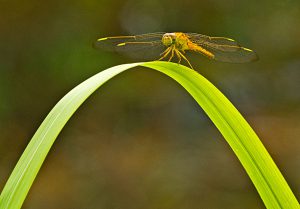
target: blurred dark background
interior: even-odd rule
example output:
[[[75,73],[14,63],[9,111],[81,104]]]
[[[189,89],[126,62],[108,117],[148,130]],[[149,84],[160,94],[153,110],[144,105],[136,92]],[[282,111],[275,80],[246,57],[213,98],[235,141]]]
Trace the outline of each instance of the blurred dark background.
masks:
[[[198,71],[216,85],[237,107],[258,134],[284,175],[296,196],[300,199],[300,157],[299,152],[300,120],[300,26],[300,2],[296,0],[265,0],[261,1],[233,0],[187,0],[183,1],[165,0],[99,0],[88,0],[16,1],[0,0],[0,191],[2,189],[11,172],[30,139],[47,114],[60,98],[82,81],[102,70],[115,65],[135,61],[121,55],[94,49],[91,45],[97,38],[114,35],[124,35],[163,31],[195,32],[213,36],[223,36],[236,39],[243,45],[256,51],[260,58],[259,62],[243,64],[228,64],[211,61],[201,56],[192,56],[190,60]],[[202,208],[217,209],[264,208],[263,203],[245,172],[226,142],[198,105],[177,83],[157,72],[141,67],[124,73],[105,84],[75,113],[55,142],[22,208],[36,209],[41,208],[53,209],[88,208],[119,209],[195,209]]]

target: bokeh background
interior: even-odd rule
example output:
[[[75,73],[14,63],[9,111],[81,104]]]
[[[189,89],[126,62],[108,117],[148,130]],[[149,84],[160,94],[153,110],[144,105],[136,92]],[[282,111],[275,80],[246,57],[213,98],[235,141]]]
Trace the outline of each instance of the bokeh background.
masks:
[[[97,38],[106,36],[136,34],[161,31],[173,31],[194,32],[215,36],[226,36],[236,39],[243,45],[256,51],[260,58],[259,62],[243,64],[228,64],[211,61],[201,56],[192,56],[191,61],[197,70],[216,85],[237,107],[256,131],[284,175],[296,196],[300,199],[300,140],[300,39],[300,0],[264,0],[260,1],[234,0],[187,0],[183,1],[165,0],[85,0],[18,1],[0,0],[0,191],[4,185],[17,161],[34,133],[47,114],[60,98],[79,83],[98,72],[114,65],[141,60],[133,60],[121,55],[94,49],[92,45]],[[33,185],[23,207],[33,209],[44,208],[49,209],[92,208],[115,209],[196,209],[201,208],[216,209],[265,208],[254,187],[240,164],[223,138],[195,101],[175,82],[159,73],[145,68],[137,68],[124,73],[110,81],[85,102],[71,119],[58,137]]]

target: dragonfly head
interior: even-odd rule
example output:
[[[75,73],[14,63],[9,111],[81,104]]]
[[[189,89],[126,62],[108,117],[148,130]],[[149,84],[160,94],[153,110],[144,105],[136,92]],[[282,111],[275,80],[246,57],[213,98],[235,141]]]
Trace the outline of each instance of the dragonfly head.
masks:
[[[168,46],[172,45],[175,41],[176,36],[175,35],[174,33],[165,33],[162,38],[162,42],[165,46],[169,47]]]

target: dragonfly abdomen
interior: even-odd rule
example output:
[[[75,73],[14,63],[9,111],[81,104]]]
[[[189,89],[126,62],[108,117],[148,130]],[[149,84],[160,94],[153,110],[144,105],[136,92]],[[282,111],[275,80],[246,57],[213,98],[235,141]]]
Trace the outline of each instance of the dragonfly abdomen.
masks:
[[[189,45],[189,49],[193,51],[198,52],[206,56],[211,59],[214,59],[214,54],[213,54],[200,46],[197,45],[193,43],[190,43]]]

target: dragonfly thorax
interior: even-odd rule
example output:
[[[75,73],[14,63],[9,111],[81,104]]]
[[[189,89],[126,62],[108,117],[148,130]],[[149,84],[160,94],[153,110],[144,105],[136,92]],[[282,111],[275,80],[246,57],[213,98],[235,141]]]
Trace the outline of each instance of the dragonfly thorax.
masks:
[[[165,33],[162,38],[162,43],[167,47],[171,47],[169,46],[174,45],[174,48],[181,51],[190,50],[190,47],[188,45],[189,41],[188,36],[183,33],[179,32],[175,32],[173,33]]]

